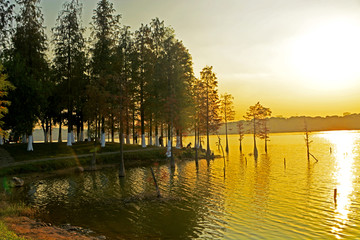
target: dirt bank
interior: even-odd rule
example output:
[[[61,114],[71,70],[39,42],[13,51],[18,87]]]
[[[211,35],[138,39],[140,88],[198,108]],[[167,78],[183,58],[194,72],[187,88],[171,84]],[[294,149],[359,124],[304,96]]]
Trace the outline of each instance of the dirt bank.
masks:
[[[107,239],[103,236],[90,236],[86,233],[93,233],[89,230],[83,229],[79,227],[76,227],[68,225],[60,227],[54,226],[50,224],[45,223],[36,221],[27,217],[22,216],[20,217],[7,217],[3,219],[3,220],[10,230],[17,234],[19,237],[23,237],[27,239],[50,240],[71,240],[75,239],[80,240],[94,240]]]

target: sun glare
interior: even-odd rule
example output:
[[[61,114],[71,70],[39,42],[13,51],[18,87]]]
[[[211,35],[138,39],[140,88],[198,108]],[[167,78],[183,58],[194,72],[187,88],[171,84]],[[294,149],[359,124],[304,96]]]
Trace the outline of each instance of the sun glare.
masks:
[[[324,133],[324,137],[329,140],[332,144],[333,148],[333,153],[337,163],[337,168],[334,173],[334,177],[337,183],[336,187],[337,191],[335,217],[334,225],[332,231],[338,239],[339,234],[346,226],[349,216],[352,193],[354,192],[353,182],[355,177],[353,167],[355,156],[354,151],[355,147],[355,143],[357,140],[356,135],[348,132],[339,131]]]
[[[296,74],[303,80],[307,87],[312,88],[326,90],[330,90],[353,87],[356,81],[360,80],[360,25],[357,25],[349,19],[338,19],[315,27],[310,31],[299,37],[294,42],[292,48],[292,54],[291,58]]]

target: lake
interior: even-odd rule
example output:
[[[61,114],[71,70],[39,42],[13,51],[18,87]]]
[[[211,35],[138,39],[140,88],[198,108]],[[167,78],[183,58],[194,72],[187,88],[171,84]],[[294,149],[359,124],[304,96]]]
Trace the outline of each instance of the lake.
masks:
[[[24,188],[12,190],[11,197],[16,201],[24,201],[40,208],[40,218],[58,225],[67,223],[88,228],[110,239],[280,239],[335,239],[356,238],[360,236],[360,131],[331,131],[311,133],[311,153],[320,161],[306,160],[306,148],[303,133],[270,134],[268,154],[264,155],[264,142],[258,139],[259,158],[256,162],[251,154],[253,146],[251,135],[246,136],[243,143],[243,156],[239,153],[238,135],[229,135],[230,149],[229,154],[225,156],[225,175],[223,158],[218,158],[209,162],[200,160],[198,172],[194,161],[182,161],[177,163],[175,172],[171,172],[168,165],[154,165],[153,167],[163,198],[157,199],[150,168],[142,167],[127,169],[125,179],[118,179],[118,169],[110,168],[95,172],[49,177],[28,182]],[[212,150],[217,154],[222,154],[216,147],[217,136],[211,136]],[[221,136],[221,142],[225,150],[225,136]],[[193,142],[193,138],[187,137],[183,143]],[[334,189],[338,190],[334,200]]]

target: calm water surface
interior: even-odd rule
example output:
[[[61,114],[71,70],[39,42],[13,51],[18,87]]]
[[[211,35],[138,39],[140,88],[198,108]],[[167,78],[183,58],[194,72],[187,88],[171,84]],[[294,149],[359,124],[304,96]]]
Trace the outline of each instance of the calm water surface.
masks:
[[[12,197],[40,207],[42,218],[55,224],[67,223],[89,228],[112,239],[192,239],[196,238],[211,239],[355,239],[360,237],[360,131],[332,131],[312,134],[311,152],[320,162],[307,161],[303,134],[271,134],[268,155],[264,155],[262,142],[258,141],[260,156],[256,163],[251,155],[252,149],[251,136],[246,136],[243,145],[244,155],[240,155],[238,135],[229,136],[230,144],[230,152],[226,157],[224,177],[224,162],[222,158],[211,161],[201,160],[197,172],[194,161],[185,161],[177,163],[175,172],[171,172],[167,165],[153,165],[163,198],[157,201],[154,186],[149,168],[137,168],[127,169],[126,179],[118,179],[117,169],[108,169],[97,172],[48,178],[31,181],[25,188],[12,190]],[[217,136],[211,138],[212,149],[218,154],[219,152],[215,144]],[[338,195],[335,204],[333,191],[336,187]],[[187,138],[184,143],[193,142],[193,138]],[[221,136],[223,146],[226,138]]]

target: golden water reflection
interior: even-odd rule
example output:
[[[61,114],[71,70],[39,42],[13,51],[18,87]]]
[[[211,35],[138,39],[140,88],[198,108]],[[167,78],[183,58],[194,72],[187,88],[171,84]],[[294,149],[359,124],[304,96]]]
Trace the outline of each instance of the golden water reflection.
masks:
[[[351,203],[351,198],[353,194],[354,190],[353,182],[355,177],[353,168],[355,156],[355,149],[356,135],[349,132],[341,131],[325,132],[324,137],[332,143],[332,148],[330,150],[332,153],[336,162],[336,168],[334,174],[335,186],[337,193],[334,192],[335,213],[334,218],[334,225],[332,228],[332,233],[334,233],[336,238],[341,238],[341,232],[346,226],[347,221],[349,220],[348,216],[350,211],[349,210]]]

